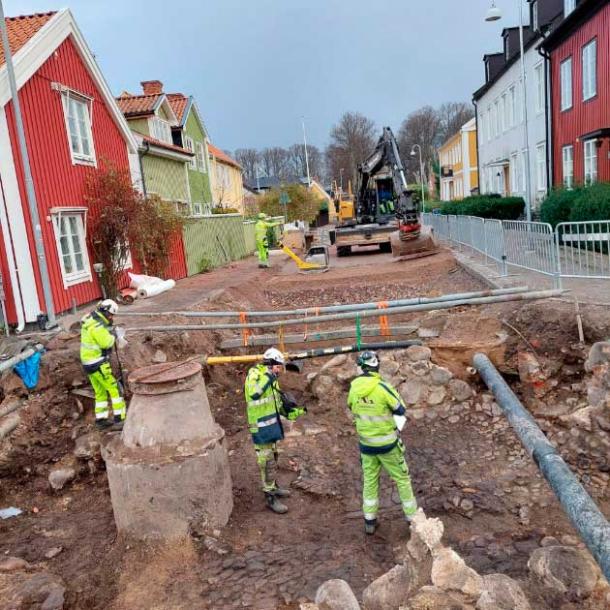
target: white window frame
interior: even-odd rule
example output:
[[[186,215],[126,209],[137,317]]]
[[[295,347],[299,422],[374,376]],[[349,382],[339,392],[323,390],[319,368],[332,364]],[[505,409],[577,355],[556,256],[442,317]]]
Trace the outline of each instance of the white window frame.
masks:
[[[87,246],[86,233],[86,224],[87,208],[81,208],[59,207],[50,209],[56,244],[57,251],[64,287],[65,288],[88,281],[93,281]],[[76,259],[72,239],[68,239],[68,252],[74,271],[68,273],[65,268],[64,257],[64,253],[61,246],[61,219],[63,218],[69,223],[70,216],[76,218],[76,222],[77,236],[81,246],[81,250],[83,269],[77,270]]]
[[[538,4],[537,0],[532,1],[532,20],[533,30],[535,31],[539,29],[539,21]]]
[[[518,157],[518,153],[514,152],[511,156],[510,166],[511,168],[511,194],[515,194],[519,193],[519,176]]]
[[[194,142],[193,138],[187,135],[184,135],[184,147],[190,152],[194,155],[195,151]],[[189,169],[196,171],[197,169],[197,161],[195,156],[192,156],[189,160]]]
[[[80,164],[97,166],[94,142],[92,129],[93,117],[93,101],[90,97],[59,85],[57,87],[61,92],[62,105],[68,143],[72,164]],[[71,102],[82,105],[85,111],[85,125],[83,126],[77,118],[73,117],[76,130],[75,136],[76,136],[79,149],[75,151],[72,144],[72,135],[70,127],[70,108]],[[83,142],[86,139],[89,146],[90,154],[86,154],[82,152]]]
[[[192,204],[192,215],[195,216],[203,216],[204,214],[204,203],[194,202]]]
[[[563,184],[565,188],[572,189],[574,182],[574,145],[567,145],[562,147],[562,164]]]
[[[597,38],[594,38],[582,47],[582,79],[583,101],[586,101],[593,98],[597,95]]]
[[[584,157],[584,181],[585,185],[590,185],[598,181],[598,156],[597,139],[585,140],[583,147]]]
[[[153,116],[150,120],[150,128],[151,136],[155,139],[169,144],[173,144],[170,124],[159,116]]]
[[[508,99],[508,108],[509,106],[508,115],[509,127],[512,128],[514,127],[516,122],[515,119],[516,114],[515,113],[515,102],[516,98],[515,87],[514,85],[509,88],[507,99]]]
[[[505,92],[501,97],[500,105],[501,113],[501,119],[502,131],[503,133],[507,131],[509,127],[507,123],[507,97]]]
[[[541,114],[544,109],[544,100],[545,96],[544,87],[544,76],[543,63],[541,62],[534,66],[535,98],[535,110],[537,114]]]
[[[205,145],[201,142],[196,142],[195,145],[196,151],[195,149],[196,155],[196,165],[198,169],[201,173],[207,174],[207,165],[206,158],[207,156],[205,152]]]
[[[565,111],[571,109],[573,106],[573,64],[572,55],[560,63],[561,98],[561,111]]]
[[[573,12],[576,6],[576,0],[564,0],[564,18],[568,16],[571,12]]]
[[[536,176],[537,190],[540,192],[547,191],[546,160],[546,142],[541,142],[536,147]]]

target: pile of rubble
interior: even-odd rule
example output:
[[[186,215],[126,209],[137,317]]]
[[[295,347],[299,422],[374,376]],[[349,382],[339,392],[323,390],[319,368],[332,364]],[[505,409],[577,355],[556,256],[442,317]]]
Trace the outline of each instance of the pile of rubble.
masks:
[[[439,519],[427,518],[420,508],[412,523],[410,540],[396,554],[402,561],[363,590],[362,607],[347,582],[339,579],[330,580],[321,585],[316,594],[315,604],[301,604],[301,610],[428,610],[531,610],[535,607],[528,599],[520,583],[502,574],[479,575],[453,549],[442,544],[444,525]],[[607,595],[607,587],[597,566],[587,553],[581,550],[558,545],[536,549],[531,555],[528,563],[529,579],[544,592],[545,597],[559,607],[566,601],[580,602],[594,595]]]

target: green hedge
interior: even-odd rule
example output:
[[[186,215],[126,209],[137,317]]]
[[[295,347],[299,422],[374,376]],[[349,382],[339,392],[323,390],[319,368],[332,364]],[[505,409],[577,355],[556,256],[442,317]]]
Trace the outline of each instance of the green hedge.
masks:
[[[606,220],[610,219],[610,183],[597,183],[588,187],[579,189],[579,194],[576,198],[572,207],[569,220],[573,222],[595,220]]]
[[[576,200],[581,195],[582,187],[570,189],[560,188],[553,189],[551,192],[541,204],[540,215],[542,222],[550,223],[553,227],[562,222],[569,221],[572,209]]]
[[[492,194],[488,195],[482,195],[470,196],[459,201],[443,202],[441,205],[441,214],[467,215],[493,219],[508,220],[517,220],[522,214],[525,207],[524,199],[520,197],[502,197],[499,195]]]

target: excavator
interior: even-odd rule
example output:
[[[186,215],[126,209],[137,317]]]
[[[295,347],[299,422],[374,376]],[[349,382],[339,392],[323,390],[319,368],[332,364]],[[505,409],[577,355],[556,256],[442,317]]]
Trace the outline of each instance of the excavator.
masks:
[[[392,252],[394,257],[414,258],[434,254],[439,250],[431,236],[421,234],[421,225],[419,219],[419,206],[413,200],[413,191],[409,191],[397,143],[391,128],[386,127],[373,152],[358,168],[358,185],[352,216],[348,218],[340,214],[338,223],[335,230],[335,239],[338,257],[350,255],[354,246],[364,246],[378,244],[382,252]]]

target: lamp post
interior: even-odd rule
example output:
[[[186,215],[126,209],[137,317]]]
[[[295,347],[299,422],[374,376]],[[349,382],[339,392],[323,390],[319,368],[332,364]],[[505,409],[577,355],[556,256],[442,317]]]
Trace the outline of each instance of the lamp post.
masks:
[[[311,183],[309,163],[307,144],[306,136],[305,123],[304,117],[302,117],[302,126],[303,132],[304,148],[306,165],[307,177],[308,187],[311,187]]]
[[[424,169],[422,157],[422,152],[420,144],[413,144],[410,154],[414,158],[416,155],[415,148],[417,148],[419,152],[420,175],[421,189],[421,193],[422,211],[425,212],[425,203],[424,180]]]
[[[340,168],[340,191],[342,195],[343,193],[343,176],[344,168]]]
[[[519,28],[520,50],[521,81],[522,89],[522,107],[524,130],[525,163],[526,169],[525,173],[526,207],[526,218],[529,223],[532,219],[532,212],[531,208],[532,200],[530,154],[528,127],[527,98],[525,61],[524,54],[523,12],[523,4],[522,0],[517,0],[519,11]],[[496,5],[494,0],[492,0],[492,4],[487,13],[485,20],[489,22],[499,21],[502,17],[502,13]]]

